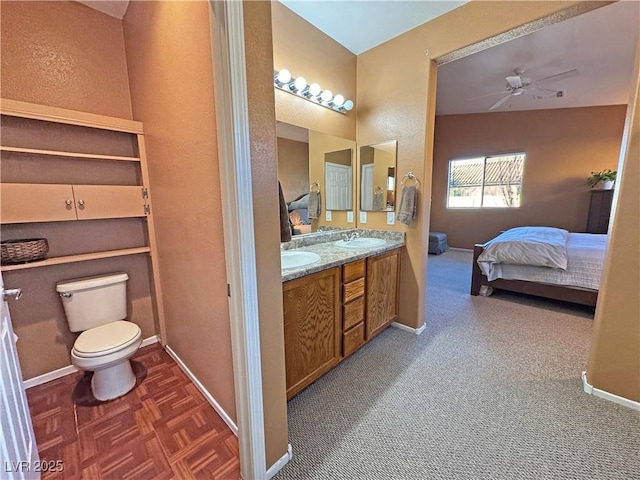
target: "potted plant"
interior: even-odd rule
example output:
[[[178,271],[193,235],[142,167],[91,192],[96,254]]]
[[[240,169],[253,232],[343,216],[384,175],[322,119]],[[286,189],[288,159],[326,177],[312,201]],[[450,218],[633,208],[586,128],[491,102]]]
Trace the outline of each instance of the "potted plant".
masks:
[[[591,176],[587,180],[587,185],[591,188],[608,189],[612,189],[616,179],[617,171],[613,171],[609,169],[606,169],[599,172],[591,172]]]

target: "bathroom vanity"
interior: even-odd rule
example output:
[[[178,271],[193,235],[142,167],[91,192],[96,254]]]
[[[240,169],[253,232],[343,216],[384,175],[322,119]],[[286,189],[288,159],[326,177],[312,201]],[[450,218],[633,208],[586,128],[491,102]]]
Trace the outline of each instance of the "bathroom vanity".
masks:
[[[404,245],[402,232],[382,232],[364,231],[371,235],[386,237],[383,245],[367,248],[353,248],[335,245],[340,234],[329,234],[326,241],[310,245],[296,246],[288,251],[299,250],[316,253],[320,258],[316,263],[295,269],[283,269],[283,295],[287,399],[291,398],[350,355],[382,331],[398,318],[398,294],[401,252]]]

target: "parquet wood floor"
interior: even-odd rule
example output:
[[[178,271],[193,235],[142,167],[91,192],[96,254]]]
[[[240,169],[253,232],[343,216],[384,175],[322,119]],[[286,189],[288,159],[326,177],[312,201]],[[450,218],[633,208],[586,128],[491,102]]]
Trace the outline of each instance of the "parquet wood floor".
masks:
[[[132,361],[137,380],[136,387],[123,397],[107,402],[100,402],[93,397],[90,386],[91,374],[80,372],[28,389],[27,394],[41,461],[62,461],[65,469],[61,472],[44,472],[42,479],[82,479],[86,480],[109,479],[212,479],[235,480],[240,478],[239,457],[237,438],[184,373],[158,343],[140,349]]]

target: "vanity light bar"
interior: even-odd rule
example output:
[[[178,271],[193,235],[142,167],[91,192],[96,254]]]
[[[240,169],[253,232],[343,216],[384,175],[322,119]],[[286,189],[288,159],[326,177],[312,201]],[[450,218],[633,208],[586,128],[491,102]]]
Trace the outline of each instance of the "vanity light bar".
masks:
[[[319,84],[313,83],[309,85],[304,77],[300,76],[294,79],[288,69],[282,69],[279,71],[274,71],[274,87],[335,111],[344,114],[353,109],[354,105],[353,101],[349,100],[345,100],[344,96],[338,94],[334,96],[330,90],[322,90]]]

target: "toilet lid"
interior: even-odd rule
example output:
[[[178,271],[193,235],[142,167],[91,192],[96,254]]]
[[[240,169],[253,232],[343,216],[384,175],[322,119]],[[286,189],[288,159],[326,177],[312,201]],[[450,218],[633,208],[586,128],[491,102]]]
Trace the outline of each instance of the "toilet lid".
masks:
[[[74,343],[74,352],[77,356],[86,357],[102,356],[124,348],[133,343],[141,336],[141,329],[135,324],[128,321],[115,321],[98,327],[92,328],[81,333]]]

